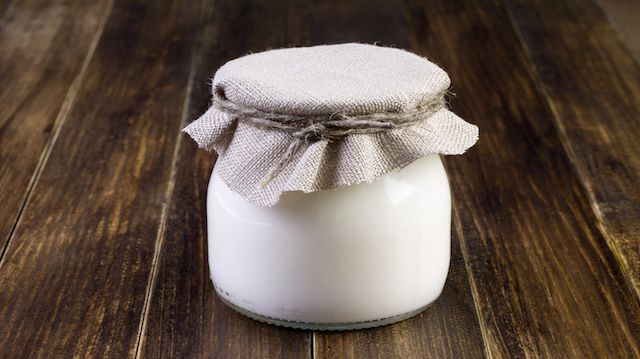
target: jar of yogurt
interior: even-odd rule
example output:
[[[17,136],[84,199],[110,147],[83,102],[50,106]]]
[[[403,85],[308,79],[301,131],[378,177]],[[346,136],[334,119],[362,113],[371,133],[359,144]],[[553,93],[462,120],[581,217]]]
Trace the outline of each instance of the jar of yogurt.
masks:
[[[235,59],[218,70],[213,80],[214,105],[205,114],[184,129],[201,147],[215,150],[220,155],[211,176],[207,198],[208,249],[210,274],[217,294],[230,307],[250,317],[269,323],[305,329],[355,329],[389,324],[418,314],[439,297],[446,280],[450,255],[451,203],[449,184],[439,155],[463,153],[477,141],[478,129],[447,110],[443,97],[450,83],[446,73],[428,60],[402,50],[359,44],[346,44],[274,50]]]
[[[307,194],[296,192],[285,194],[278,203],[270,207],[262,207],[249,203],[229,188],[213,170],[209,186],[207,202],[210,273],[217,292],[222,300],[248,316],[268,322],[311,329],[345,329],[369,327],[394,322],[417,314],[434,301],[442,291],[448,271],[450,251],[450,216],[451,210],[449,186],[439,155],[428,155],[399,170],[388,173],[376,181]]]

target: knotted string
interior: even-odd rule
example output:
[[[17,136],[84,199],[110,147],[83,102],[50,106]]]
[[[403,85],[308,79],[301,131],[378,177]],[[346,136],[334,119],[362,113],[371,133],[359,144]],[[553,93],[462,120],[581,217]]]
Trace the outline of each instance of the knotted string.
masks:
[[[429,101],[423,103],[412,110],[404,112],[388,112],[357,115],[350,115],[342,113],[335,113],[323,115],[300,115],[269,112],[257,109],[240,106],[226,99],[223,92],[217,90],[213,100],[213,105],[219,110],[247,124],[263,129],[276,130],[288,133],[294,138],[276,164],[274,164],[260,182],[261,187],[268,185],[292,160],[303,144],[324,140],[332,141],[354,134],[368,134],[382,132],[413,125],[428,118],[440,110],[446,107],[445,92],[437,95]]]

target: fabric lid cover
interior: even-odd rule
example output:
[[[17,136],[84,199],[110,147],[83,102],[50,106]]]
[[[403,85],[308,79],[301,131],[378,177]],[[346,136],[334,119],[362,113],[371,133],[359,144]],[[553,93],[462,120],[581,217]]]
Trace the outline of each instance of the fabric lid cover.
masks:
[[[315,192],[341,186],[371,181],[393,170],[404,167],[420,157],[430,154],[462,154],[477,142],[479,128],[464,121],[444,107],[419,119],[410,125],[378,132],[350,134],[338,139],[323,139],[305,142],[268,183],[261,183],[266,173],[277,164],[295,139],[289,133],[248,123],[216,106],[212,106],[208,111],[183,129],[202,148],[218,152],[216,170],[224,182],[233,190],[255,205],[268,206],[277,203],[282,193],[289,191]],[[364,44],[345,44],[279,49],[252,54],[230,61],[217,70],[212,82],[212,92],[241,107],[272,113],[302,116],[332,115],[337,113],[351,115],[382,114],[396,114],[414,110],[423,104],[443,96],[451,83],[447,73],[426,59],[403,50]]]

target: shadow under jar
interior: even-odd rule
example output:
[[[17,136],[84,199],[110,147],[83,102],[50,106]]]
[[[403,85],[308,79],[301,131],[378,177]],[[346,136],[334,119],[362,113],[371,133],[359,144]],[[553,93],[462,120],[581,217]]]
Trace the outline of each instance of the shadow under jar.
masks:
[[[424,58],[403,50],[360,44],[343,44],[272,50],[229,61],[216,72],[212,82],[213,104],[208,111],[184,129],[201,147],[219,153],[211,176],[207,197],[208,252],[211,277],[218,296],[232,308],[249,317],[268,323],[298,328],[328,330],[358,329],[394,323],[420,313],[440,295],[446,280],[450,257],[451,204],[450,187],[439,155],[462,154],[478,140],[478,129],[447,109],[445,98],[450,81],[446,72]]]

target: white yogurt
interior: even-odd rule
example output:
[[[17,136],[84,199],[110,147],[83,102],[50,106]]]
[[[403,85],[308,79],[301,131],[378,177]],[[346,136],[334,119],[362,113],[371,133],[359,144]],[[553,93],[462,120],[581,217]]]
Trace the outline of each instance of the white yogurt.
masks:
[[[449,266],[451,209],[449,185],[442,163],[436,154],[418,160],[401,170],[392,172],[373,182],[307,194],[298,192],[285,194],[279,203],[271,207],[259,207],[248,202],[228,188],[213,169],[207,200],[209,261],[211,275],[219,295],[228,302],[254,315],[281,320],[314,323],[353,323],[379,320],[417,311],[434,301],[442,292]]]

